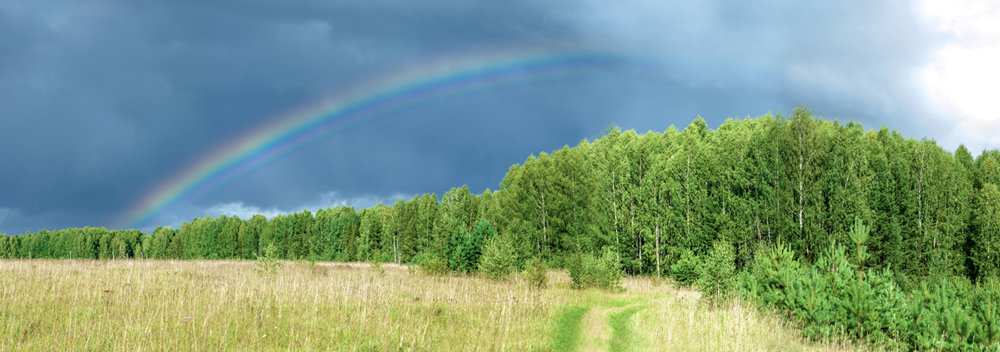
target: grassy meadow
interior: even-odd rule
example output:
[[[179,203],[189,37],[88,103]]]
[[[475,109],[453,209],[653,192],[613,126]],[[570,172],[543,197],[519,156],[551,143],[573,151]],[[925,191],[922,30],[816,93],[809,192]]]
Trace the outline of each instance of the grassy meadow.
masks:
[[[275,275],[260,274],[254,261],[200,261],[136,260],[114,261],[72,260],[0,260],[0,351],[50,350],[115,351],[325,350],[342,351],[495,351],[632,351],[852,350],[852,346],[807,343],[781,320],[734,302],[715,307],[701,301],[697,292],[645,277],[626,277],[623,292],[570,289],[568,276],[562,271],[549,271],[549,288],[539,290],[520,280],[496,281],[474,276],[433,277],[405,267],[387,264],[374,268],[364,263],[329,263],[285,262]]]

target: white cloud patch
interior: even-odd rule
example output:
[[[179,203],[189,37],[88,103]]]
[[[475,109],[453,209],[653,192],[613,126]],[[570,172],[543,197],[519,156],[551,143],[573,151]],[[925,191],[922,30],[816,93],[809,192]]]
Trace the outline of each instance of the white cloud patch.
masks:
[[[287,214],[305,210],[314,212],[321,209],[336,207],[351,206],[357,209],[370,207],[380,203],[392,205],[397,199],[411,199],[413,195],[398,193],[387,195],[365,195],[350,197],[341,196],[338,192],[332,191],[320,195],[317,199],[294,207],[282,209],[275,207],[263,208],[258,206],[245,204],[244,202],[233,202],[217,204],[205,209],[202,216],[210,216],[214,217],[222,215],[237,216],[243,219],[247,219],[255,215],[263,215],[270,219],[278,215]]]
[[[270,219],[276,216],[288,212],[284,212],[275,208],[263,209],[257,206],[247,205],[242,202],[232,202],[228,203],[218,204],[208,208],[205,212],[205,216],[218,216],[222,215],[235,216],[239,217],[243,219],[247,219],[255,215],[263,215]]]
[[[985,149],[994,149],[1000,147],[1000,100],[995,97],[1000,88],[1000,34],[1000,4],[987,0],[925,0],[922,7],[922,16],[948,40],[936,54],[932,63],[925,67],[920,74],[930,100],[938,106],[944,119],[948,120],[952,129],[942,140],[944,146],[953,147],[962,142],[974,152]]]
[[[747,4],[715,1],[692,3],[650,0],[625,0],[613,3],[594,0],[585,0],[561,13],[565,21],[576,25],[585,36],[616,51],[647,59],[665,78],[664,96],[688,95],[684,102],[703,115],[715,109],[743,116],[774,109],[782,110],[804,105],[825,118],[858,121],[873,129],[884,124],[914,137],[940,137],[947,121],[941,118],[937,106],[928,101],[920,75],[921,69],[931,61],[940,42],[921,15],[919,6],[909,2],[867,2],[863,4],[834,2],[793,2],[783,1]],[[709,119],[728,117],[707,115]]]

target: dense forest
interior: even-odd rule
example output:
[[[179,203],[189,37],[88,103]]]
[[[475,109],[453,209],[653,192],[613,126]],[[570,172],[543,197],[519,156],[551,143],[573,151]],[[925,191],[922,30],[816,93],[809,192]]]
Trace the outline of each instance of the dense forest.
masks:
[[[283,215],[268,219],[260,215],[247,219],[225,216],[196,219],[177,228],[159,227],[151,235],[134,230],[113,231],[100,228],[69,229],[0,237],[0,258],[169,258],[192,259],[256,258],[268,247],[285,259],[422,263],[438,258],[455,270],[468,271],[476,268],[454,258],[471,247],[478,254],[485,243],[505,241],[517,266],[537,257],[555,267],[564,267],[577,254],[616,251],[626,272],[637,275],[674,276],[684,283],[691,271],[718,272],[719,265],[733,267],[732,281],[717,287],[788,312],[816,336],[843,334],[903,348],[981,348],[1000,344],[1000,290],[995,282],[1000,269],[1000,152],[991,149],[974,158],[963,145],[952,153],[927,140],[910,139],[886,128],[866,131],[860,124],[822,120],[801,107],[788,116],[766,116],[726,121],[714,131],[699,117],[681,131],[671,126],[663,133],[610,130],[597,140],[530,157],[522,164],[511,166],[497,190],[474,194],[466,187],[454,188],[440,196],[429,194],[363,209],[341,207]]]

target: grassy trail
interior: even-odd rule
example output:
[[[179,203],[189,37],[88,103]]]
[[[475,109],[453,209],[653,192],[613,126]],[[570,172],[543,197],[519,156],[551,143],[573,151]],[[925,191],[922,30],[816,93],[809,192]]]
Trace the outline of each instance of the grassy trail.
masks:
[[[609,343],[608,351],[630,351],[635,350],[639,341],[632,327],[634,321],[634,317],[637,312],[644,308],[640,306],[632,306],[634,307],[623,308],[618,312],[608,316],[608,323],[613,331]]]
[[[620,351],[635,350],[635,345],[638,341],[631,327],[635,313],[642,309],[641,305],[634,300],[624,300],[620,299],[612,300],[606,298],[584,306],[575,306],[564,309],[556,319],[555,333],[552,346],[554,351],[582,351],[586,352],[607,351]]]
[[[558,310],[550,324],[554,327],[549,338],[551,351],[824,351],[855,351],[858,346],[836,342],[820,344],[804,341],[794,329],[772,316],[765,315],[736,301],[719,306],[703,304],[698,291],[662,284],[648,279],[631,278],[626,283],[626,292],[611,292],[592,290],[577,291],[579,299]]]
[[[584,316],[591,308],[582,306],[572,306],[566,308],[560,312],[556,319],[556,326],[554,336],[552,340],[552,350],[559,352],[565,352],[576,351],[581,336],[581,323]]]

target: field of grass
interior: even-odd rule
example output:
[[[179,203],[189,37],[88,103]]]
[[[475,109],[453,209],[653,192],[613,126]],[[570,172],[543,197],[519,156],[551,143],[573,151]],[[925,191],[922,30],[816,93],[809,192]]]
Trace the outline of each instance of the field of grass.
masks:
[[[739,350],[849,350],[848,346],[807,344],[790,328],[778,320],[735,303],[714,308],[698,301],[698,293],[648,278],[625,278],[625,292],[569,289],[569,279],[562,271],[550,271],[550,287],[539,291],[518,280],[499,282],[472,276],[431,277],[404,267],[387,264],[375,269],[366,264],[286,262],[275,276],[261,275],[252,261],[124,261],[12,260],[0,262],[0,351],[47,350],[136,351],[233,350],[437,351],[454,350],[574,351]]]

